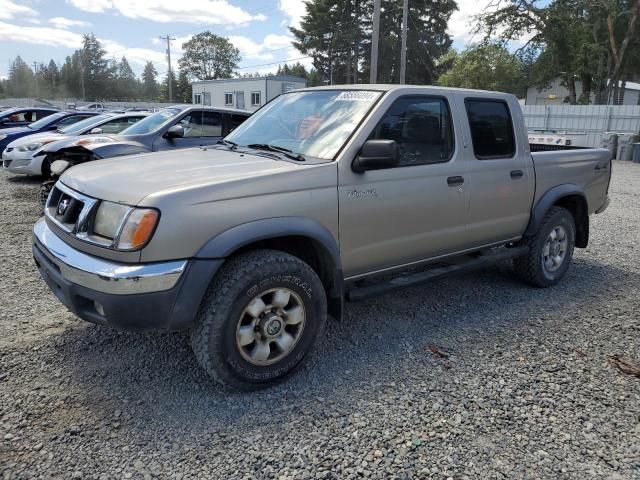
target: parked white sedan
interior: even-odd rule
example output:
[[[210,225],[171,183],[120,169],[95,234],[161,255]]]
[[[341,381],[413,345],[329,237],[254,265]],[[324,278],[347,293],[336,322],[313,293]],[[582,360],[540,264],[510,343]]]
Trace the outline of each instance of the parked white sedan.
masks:
[[[117,134],[150,114],[146,112],[131,112],[121,114],[107,113],[88,118],[55,132],[47,132],[28,136],[17,140],[9,144],[2,154],[2,166],[7,170],[13,173],[32,175],[43,175],[42,166],[43,156],[35,155],[44,145],[74,136],[90,134]]]

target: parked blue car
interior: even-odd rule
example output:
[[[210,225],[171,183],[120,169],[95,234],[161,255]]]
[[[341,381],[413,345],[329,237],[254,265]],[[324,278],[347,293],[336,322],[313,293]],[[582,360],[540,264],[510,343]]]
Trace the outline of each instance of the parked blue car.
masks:
[[[26,108],[12,108],[0,110],[0,129],[4,129],[16,127],[25,126],[42,119],[52,114],[61,111],[53,108],[39,107],[30,107]]]
[[[97,112],[62,112],[58,111],[26,126],[11,128],[0,130],[0,157],[8,144],[19,138],[32,134],[49,131],[54,131],[65,126],[67,126],[89,117],[97,115]]]

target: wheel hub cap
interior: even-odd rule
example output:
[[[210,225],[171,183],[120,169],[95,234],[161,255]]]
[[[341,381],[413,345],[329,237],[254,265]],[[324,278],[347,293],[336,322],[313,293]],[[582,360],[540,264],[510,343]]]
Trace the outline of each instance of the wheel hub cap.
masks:
[[[265,323],[264,319],[261,323],[261,329],[264,335],[270,337],[274,337],[278,335],[282,329],[283,322],[281,318],[277,316],[270,316]]]
[[[550,233],[546,240],[542,253],[542,262],[544,270],[548,273],[554,273],[563,265],[568,249],[568,239],[566,229],[562,226],[556,226]]]
[[[245,360],[255,365],[263,366],[275,363],[281,360],[293,350],[300,338],[305,325],[306,315],[304,305],[298,294],[287,288],[275,288],[263,292],[253,297],[242,313],[238,322],[236,332],[236,344],[239,352]]]

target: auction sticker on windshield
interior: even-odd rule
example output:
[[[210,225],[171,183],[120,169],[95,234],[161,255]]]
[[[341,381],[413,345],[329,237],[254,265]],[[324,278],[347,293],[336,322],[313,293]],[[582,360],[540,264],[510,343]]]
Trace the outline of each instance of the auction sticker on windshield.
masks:
[[[343,91],[334,99],[337,101],[373,101],[379,96],[379,92],[367,91]]]

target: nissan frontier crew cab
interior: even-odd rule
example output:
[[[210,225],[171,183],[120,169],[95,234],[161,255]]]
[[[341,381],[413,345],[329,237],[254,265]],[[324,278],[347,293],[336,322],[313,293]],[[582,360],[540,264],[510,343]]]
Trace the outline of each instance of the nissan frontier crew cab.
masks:
[[[552,287],[566,275],[575,247],[587,247],[590,215],[606,209],[611,168],[608,150],[584,149],[532,153],[519,104],[514,96],[494,92],[397,85],[359,85],[310,88],[286,93],[271,101],[215,146],[137,155],[77,165],[62,175],[48,198],[44,216],[34,227],[33,252],[39,272],[57,297],[76,315],[91,322],[129,329],[188,330],[198,363],[217,381],[233,388],[249,389],[273,384],[299,367],[321,335],[328,315],[341,319],[345,301],[357,301],[509,259],[520,278],[537,287]]]

